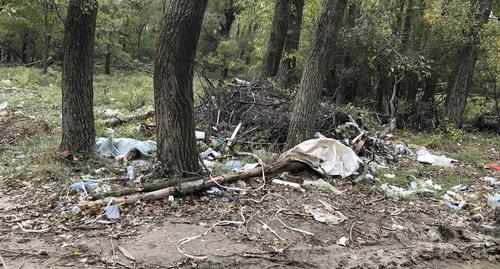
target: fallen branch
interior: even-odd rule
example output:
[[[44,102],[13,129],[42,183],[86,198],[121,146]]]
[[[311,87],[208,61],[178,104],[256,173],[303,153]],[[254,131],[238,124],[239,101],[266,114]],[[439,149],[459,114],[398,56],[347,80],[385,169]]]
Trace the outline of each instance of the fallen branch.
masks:
[[[262,175],[262,168],[259,167],[247,170],[213,177],[206,177],[193,181],[185,182],[178,185],[146,193],[141,193],[120,197],[114,198],[114,202],[117,204],[132,204],[141,200],[157,200],[172,195],[187,194],[210,188],[219,184],[230,183],[239,180],[244,180]],[[292,171],[303,170],[307,168],[306,164],[295,162],[289,159],[286,159],[271,166],[265,168],[264,172],[269,175],[276,174],[286,171]],[[88,202],[81,205],[82,208],[89,208],[107,205],[110,199],[101,199],[94,201]]]
[[[0,254],[0,261],[2,264],[4,268],[4,269],[8,269],[8,268],[2,256]]]
[[[154,111],[148,111],[144,113],[143,114],[135,115],[124,118],[120,118],[116,117],[113,120],[106,123],[104,124],[108,127],[117,127],[115,126],[126,124],[133,121],[141,121],[154,116]]]

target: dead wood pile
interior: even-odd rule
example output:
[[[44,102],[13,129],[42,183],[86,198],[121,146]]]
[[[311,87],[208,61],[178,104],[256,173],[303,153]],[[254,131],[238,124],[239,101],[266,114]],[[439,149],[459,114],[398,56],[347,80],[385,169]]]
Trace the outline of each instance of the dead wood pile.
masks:
[[[200,101],[196,108],[196,126],[208,129],[211,126],[217,126],[217,132],[224,133],[224,137],[231,133],[237,124],[241,122],[243,127],[239,135],[238,141],[254,145],[271,144],[279,145],[286,142],[290,116],[293,110],[294,92],[285,90],[272,85],[266,81],[249,83],[230,83],[219,87],[207,86],[200,97]],[[332,100],[323,100],[320,105],[319,113],[315,123],[316,130],[329,137],[335,137],[335,129],[339,125],[349,121],[349,115],[337,110]]]

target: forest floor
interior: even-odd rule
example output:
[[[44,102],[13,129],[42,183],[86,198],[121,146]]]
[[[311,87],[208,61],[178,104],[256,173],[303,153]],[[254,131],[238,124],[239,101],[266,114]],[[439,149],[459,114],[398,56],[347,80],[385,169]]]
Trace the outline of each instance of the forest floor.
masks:
[[[396,133],[394,140],[406,142],[412,150],[424,145],[437,154],[443,154],[459,161],[454,167],[444,168],[418,163],[413,155],[386,164],[387,168],[377,172],[378,183],[364,182],[354,185],[349,180],[329,179],[343,194],[336,194],[322,190],[302,190],[271,184],[260,190],[249,188],[247,192],[226,191],[221,195],[199,193],[178,198],[173,202],[166,199],[120,206],[120,219],[112,221],[97,219],[102,209],[85,210],[77,214],[60,208],[60,204],[78,199],[78,194],[67,191],[72,179],[115,165],[115,160],[98,159],[84,162],[68,163],[61,159],[57,148],[60,132],[60,92],[56,83],[59,74],[54,72],[42,78],[25,70],[0,79],[12,79],[12,85],[0,85],[0,105],[7,101],[7,107],[0,110],[0,254],[7,268],[171,268],[179,267],[216,268],[439,268],[451,269],[472,268],[497,268],[500,264],[500,231],[494,228],[496,218],[494,210],[487,206],[487,195],[495,189],[481,178],[488,176],[500,180],[500,172],[484,168],[485,163],[500,163],[500,140],[496,134],[459,132],[453,139],[445,134]],[[96,77],[96,109],[98,136],[106,136],[106,128],[100,122],[99,111],[109,108],[125,112],[151,106],[151,82],[147,77],[123,75],[108,85],[104,77]],[[414,178],[431,181],[442,186],[443,190],[427,196],[417,195],[397,199],[388,196],[379,188],[383,182],[407,188]],[[316,221],[305,209],[306,205],[317,206],[320,201],[327,202],[347,218],[339,224],[327,224]],[[458,184],[467,185],[466,189],[457,191],[468,203],[462,210],[452,210],[442,203],[441,195]],[[123,126],[114,134],[141,139],[150,136],[139,128]],[[245,222],[216,227],[204,236],[178,247],[178,240],[204,233],[218,221]],[[337,244],[341,236],[349,239],[348,247]],[[208,257],[202,260],[188,258],[184,254]],[[319,176],[303,172],[300,177],[307,179]],[[142,87],[141,94],[131,91],[132,87]],[[384,174],[394,174],[394,178],[386,178]],[[283,223],[302,232],[285,227]]]

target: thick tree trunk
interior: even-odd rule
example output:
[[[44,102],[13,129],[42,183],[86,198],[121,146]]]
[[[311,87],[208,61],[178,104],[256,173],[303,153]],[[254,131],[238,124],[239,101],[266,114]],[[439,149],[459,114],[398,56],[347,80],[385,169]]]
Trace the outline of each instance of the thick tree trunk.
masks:
[[[493,0],[471,0],[471,17],[474,22],[469,27],[468,35],[469,41],[462,49],[460,55],[460,59],[458,65],[457,72],[448,90],[446,101],[446,114],[449,119],[454,122],[457,127],[461,127],[467,99],[472,86],[475,66],[479,50],[480,40],[480,33],[490,14]]]
[[[325,0],[323,4],[323,8],[315,38],[312,45],[310,54],[306,62],[304,71],[294,105],[294,109],[292,113],[288,132],[287,147],[290,148],[307,139],[312,137],[314,133],[313,124],[317,113],[322,84],[326,74],[328,61],[326,60],[331,58],[333,46],[335,43],[340,28],[345,7],[347,0]]]
[[[273,17],[272,28],[269,38],[268,42],[267,51],[264,57],[262,65],[261,74],[261,78],[272,77],[277,75],[282,54],[284,46],[287,33],[289,17],[290,3],[291,0],[276,0]]]
[[[42,73],[45,74],[47,73],[48,65],[48,56],[50,43],[49,26],[48,14],[49,12],[49,5],[48,0],[45,0],[44,5],[44,39],[43,58],[42,69]]]
[[[156,55],[154,73],[154,87],[158,154],[158,158],[169,170],[170,174],[177,175],[194,173],[199,170],[198,157],[195,146],[194,104],[192,84],[195,54],[204,14],[207,4],[207,0],[173,0],[164,17]]]
[[[302,22],[303,10],[304,4],[304,0],[292,0],[290,11],[289,23],[288,28],[284,49],[283,57],[279,68],[278,75],[280,86],[284,88],[288,88],[298,83],[300,79],[300,75],[297,71],[297,64],[296,60],[299,46]]]
[[[64,40],[64,52],[62,74],[62,139],[60,148],[75,153],[89,154],[95,150],[95,138],[96,134],[95,130],[93,108],[93,57],[97,7],[97,0],[71,0],[69,4],[65,23]]]

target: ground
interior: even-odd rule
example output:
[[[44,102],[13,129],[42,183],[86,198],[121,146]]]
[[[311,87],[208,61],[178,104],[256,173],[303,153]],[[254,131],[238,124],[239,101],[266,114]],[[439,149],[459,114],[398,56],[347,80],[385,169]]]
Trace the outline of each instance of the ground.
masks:
[[[484,133],[420,134],[401,132],[387,142],[388,147],[403,141],[414,151],[423,145],[435,152],[458,159],[459,163],[449,169],[417,163],[415,156],[379,156],[379,162],[388,167],[377,170],[375,177],[380,181],[353,183],[349,179],[325,178],[343,192],[338,194],[319,189],[295,189],[273,184],[259,190],[249,188],[246,192],[226,191],[221,195],[199,193],[176,198],[173,202],[166,199],[120,206],[121,218],[112,222],[98,218],[104,208],[85,210],[77,214],[63,207],[79,201],[78,193],[69,191],[68,187],[75,179],[89,175],[98,179],[124,176],[124,171],[113,172],[118,161],[100,158],[68,162],[58,153],[60,96],[57,84],[60,75],[56,70],[43,77],[33,69],[9,69],[0,71],[0,80],[11,79],[11,86],[0,81],[0,104],[7,101],[7,108],[0,110],[0,249],[0,254],[8,268],[161,268],[189,267],[208,268],[363,268],[498,268],[500,264],[500,240],[494,210],[487,205],[486,196],[495,189],[480,178],[488,176],[500,179],[500,172],[484,168],[485,163],[500,163],[500,139],[496,135]],[[146,75],[116,74],[112,80],[100,75],[96,78],[96,107],[98,134],[102,136],[108,135],[101,111],[118,108],[125,115],[151,105],[151,81]],[[407,188],[414,178],[432,181],[445,189],[430,195],[414,195],[401,199],[387,196],[379,187],[383,182]],[[322,200],[346,216],[346,220],[338,224],[320,223],[305,211],[304,205],[319,206]],[[459,192],[467,201],[467,207],[455,212],[441,202],[441,196],[448,189],[459,184],[467,184],[468,188]],[[137,124],[115,129],[115,136],[127,136],[142,139],[151,135]],[[217,221],[232,221],[236,223],[216,227],[204,236],[177,247],[179,240],[204,233]],[[297,176],[303,179],[317,179],[319,175],[304,171]],[[347,247],[336,243],[342,236],[350,239]],[[109,179],[111,185],[125,185],[120,179]],[[185,255],[207,256],[203,259],[189,258]],[[386,178],[384,174],[395,174],[393,179]],[[96,169],[106,172],[95,173]]]

